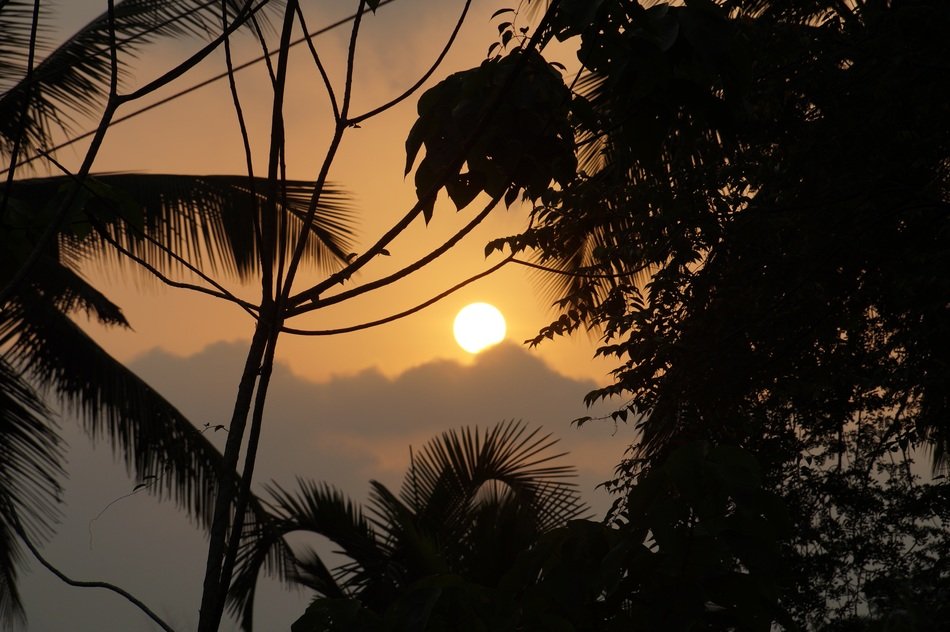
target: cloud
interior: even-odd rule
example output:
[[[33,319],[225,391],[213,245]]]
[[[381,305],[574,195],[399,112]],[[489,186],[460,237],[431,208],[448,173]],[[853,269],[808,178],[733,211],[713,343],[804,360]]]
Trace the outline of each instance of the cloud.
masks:
[[[259,491],[268,480],[292,487],[297,476],[329,482],[357,499],[365,498],[370,478],[397,489],[409,461],[409,445],[419,446],[444,430],[466,426],[488,427],[505,419],[520,419],[562,438],[559,446],[571,453],[564,461],[579,466],[581,491],[600,516],[610,501],[593,487],[610,476],[631,436],[629,427],[593,424],[577,430],[569,421],[587,413],[581,399],[595,384],[559,375],[525,349],[508,342],[481,353],[470,365],[436,359],[389,378],[374,368],[317,384],[300,378],[278,363],[269,396],[256,477]],[[194,626],[204,560],[204,536],[173,508],[140,493],[115,503],[97,518],[102,509],[135,486],[101,447],[93,450],[79,432],[69,431],[71,478],[67,485],[67,520],[46,550],[65,570],[83,579],[108,579],[128,588],[185,629]],[[179,357],[155,349],[131,363],[131,367],[172,401],[198,425],[227,425],[246,348],[242,343],[217,343],[190,357]],[[63,587],[38,568],[24,585],[32,628],[54,630],[151,629],[144,619],[111,595]],[[307,598],[271,583],[263,589],[256,609],[268,629],[285,629],[303,611]],[[213,440],[223,446],[225,433],[209,431]],[[43,605],[53,602],[60,604],[55,610]]]

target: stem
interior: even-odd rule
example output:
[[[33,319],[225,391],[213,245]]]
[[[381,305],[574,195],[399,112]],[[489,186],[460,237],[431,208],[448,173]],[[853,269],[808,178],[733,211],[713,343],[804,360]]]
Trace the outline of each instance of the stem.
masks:
[[[222,481],[229,480],[225,475],[236,472],[255,385],[266,392],[267,380],[258,383],[258,377],[265,369],[265,356],[273,357],[273,348],[282,323],[278,314],[280,309],[273,299],[273,244],[269,241],[274,235],[279,157],[284,139],[282,111],[290,38],[293,25],[296,0],[290,0],[285,10],[275,82],[268,181],[269,195],[261,223],[259,248],[262,270],[262,291],[260,315],[251,344],[239,387],[226,444],[222,467]],[[236,491],[231,483],[219,485],[209,543],[199,618],[198,632],[216,632],[219,628],[231,579],[231,566],[227,562],[232,543],[240,541],[243,516],[235,513],[233,527],[230,523],[232,500],[236,498],[238,506],[246,506],[251,480],[243,480]],[[254,461],[249,449],[245,463]],[[263,406],[263,394],[257,398]],[[255,418],[259,412],[255,406]]]
[[[143,602],[124,589],[107,582],[97,581],[86,581],[74,580],[66,575],[44,558],[36,547],[27,536],[18,518],[13,516],[13,527],[20,539],[39,563],[65,583],[71,586],[85,588],[102,588],[118,594],[140,610],[166,632],[176,632]]]
[[[235,491],[233,483],[247,419],[259,369],[265,351],[270,312],[259,320],[249,348],[235,403],[222,462],[209,539],[208,554],[199,617],[198,632],[216,632],[220,623],[220,611],[216,612],[215,603],[219,597],[222,565],[226,548],[231,502]]]

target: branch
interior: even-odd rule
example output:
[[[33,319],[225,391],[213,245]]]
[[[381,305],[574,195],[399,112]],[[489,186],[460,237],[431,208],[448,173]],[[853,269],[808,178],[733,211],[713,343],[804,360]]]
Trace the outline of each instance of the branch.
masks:
[[[294,316],[343,301],[390,284],[403,278],[415,272],[436,259],[453,247],[483,221],[500,201],[500,195],[492,199],[480,213],[442,245],[415,262],[388,276],[326,298],[314,300],[311,304],[291,309],[288,313],[288,317]]]
[[[229,27],[223,30],[222,34],[215,38],[202,48],[187,59],[162,75],[135,91],[118,97],[119,103],[136,100],[153,92],[176,80],[201,62],[216,49],[232,33],[242,26],[267,4],[269,0],[263,0],[255,7],[250,9],[252,0],[248,0]]]
[[[227,77],[228,73],[226,71],[207,79],[132,112],[112,120],[109,126],[119,124],[209,85]],[[54,152],[79,142],[96,134],[98,130],[91,130],[51,147],[48,151]],[[316,37],[339,27],[354,19],[356,15],[350,15],[308,34],[309,37]],[[238,72],[276,55],[279,51],[275,50],[238,65],[234,68],[234,72]],[[20,162],[20,165],[28,164],[42,157],[43,154],[38,153]],[[294,47],[306,41],[306,37],[301,37],[291,42],[289,46]],[[383,0],[378,4],[379,8],[396,0]],[[10,167],[0,170],[0,175],[7,173]]]
[[[347,117],[352,95],[352,84],[355,62],[356,46],[363,15],[365,11],[366,0],[360,0],[351,31],[348,47],[345,76],[343,98],[340,113],[340,119],[345,121]]]
[[[615,279],[638,275],[643,270],[636,270],[615,274],[601,274],[567,271],[519,259],[512,258],[512,263],[554,274],[579,278],[604,279]]]
[[[480,273],[468,278],[426,301],[404,311],[385,318],[361,324],[342,328],[327,330],[307,330],[285,327],[281,327],[281,332],[301,336],[327,336],[353,332],[367,329],[398,320],[422,310],[443,299],[470,284],[493,273],[510,262],[513,257],[509,257]]]
[[[355,125],[361,122],[385,111],[398,104],[410,96],[429,79],[441,64],[451,48],[457,36],[464,21],[471,4],[471,0],[466,0],[463,9],[455,27],[443,49],[433,64],[425,74],[415,83],[403,93],[390,101],[368,112],[356,117],[352,118],[346,122],[350,125]]]
[[[82,581],[71,579],[45,559],[27,536],[17,516],[13,514],[13,527],[19,537],[39,563],[65,583],[71,586],[85,588],[102,588],[113,592],[124,598],[154,621],[164,632],[176,632],[154,612],[140,600],[125,590],[108,582],[96,581]]]
[[[313,43],[313,39],[309,33],[306,24],[304,15],[299,5],[296,8],[297,15],[305,35],[306,42],[326,88],[327,93],[333,112],[335,124],[341,124],[341,117],[339,107],[332,84]]]

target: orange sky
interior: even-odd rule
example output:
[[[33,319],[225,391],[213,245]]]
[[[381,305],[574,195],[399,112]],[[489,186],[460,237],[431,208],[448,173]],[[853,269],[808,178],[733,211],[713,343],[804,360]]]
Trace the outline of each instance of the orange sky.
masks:
[[[282,338],[278,356],[300,375],[318,380],[375,366],[390,376],[434,358],[470,359],[452,340],[451,323],[459,308],[472,301],[495,303],[508,319],[508,339],[522,343],[550,320],[549,299],[540,291],[537,278],[525,269],[510,267],[407,319],[368,331],[329,338]],[[244,173],[244,155],[227,84],[222,81],[115,127],[107,137],[94,170],[196,173]],[[219,301],[184,291],[163,289],[91,268],[90,275],[126,311],[135,332],[107,331],[92,327],[95,336],[120,359],[129,360],[156,346],[179,355],[188,355],[216,341],[249,340],[252,325],[243,312]],[[353,112],[363,112],[399,93],[421,75],[439,52],[463,2],[424,3],[413,0],[398,0],[364,21],[354,83]],[[357,251],[369,245],[415,202],[412,175],[403,178],[404,139],[414,120],[416,97],[349,132],[330,175],[355,197],[360,222]],[[415,305],[498,260],[483,258],[484,244],[495,237],[518,233],[525,224],[526,211],[501,208],[459,246],[415,277],[357,301],[300,318],[291,325],[307,329],[345,326],[383,317]],[[288,136],[288,173],[291,178],[312,179],[319,168],[333,123],[320,79],[306,49],[300,45],[291,58],[288,98],[285,113]],[[458,215],[443,193],[428,228],[419,220],[389,249],[393,256],[366,268],[356,281],[367,281],[416,258],[443,241],[477,212],[481,198]],[[477,65],[498,33],[489,15],[505,2],[475,2],[455,48],[427,87],[449,73]],[[237,75],[258,172],[265,171],[271,95],[262,63]],[[592,360],[596,340],[582,335],[542,346],[534,352],[563,374],[604,383],[611,363]],[[168,45],[151,46],[135,66],[129,86],[145,83],[189,53],[199,43],[180,40]],[[340,28],[317,39],[317,45],[339,87],[348,28]],[[351,13],[354,3],[303,2],[310,30]],[[156,99],[224,70],[222,55],[201,64]],[[259,50],[247,35],[235,39],[234,58],[238,62],[254,57]],[[76,167],[83,155],[78,147],[61,153],[69,166]],[[85,3],[93,7],[84,15],[74,6],[75,20],[96,14],[96,3]],[[237,289],[253,301],[260,290],[250,287]],[[319,279],[315,274],[301,274],[299,287]],[[138,108],[137,102],[118,114]]]

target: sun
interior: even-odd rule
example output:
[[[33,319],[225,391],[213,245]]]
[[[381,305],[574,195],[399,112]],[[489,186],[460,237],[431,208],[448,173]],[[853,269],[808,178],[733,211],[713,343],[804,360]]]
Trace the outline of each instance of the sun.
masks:
[[[474,354],[505,339],[506,325],[504,317],[498,309],[488,303],[472,303],[460,310],[454,321],[453,329],[456,340],[461,348],[468,352]]]

